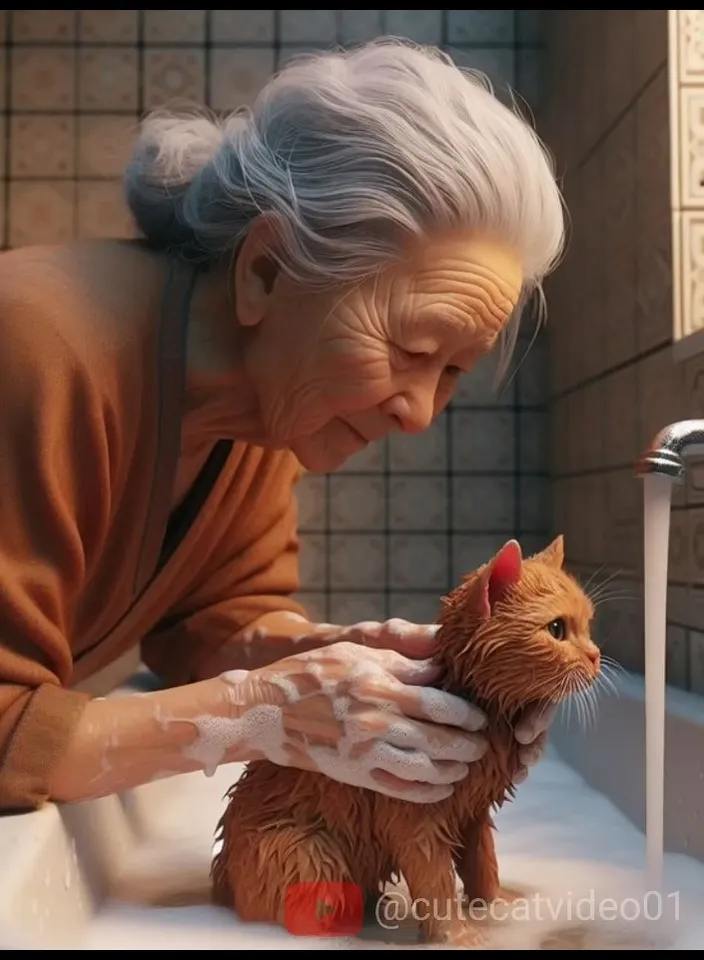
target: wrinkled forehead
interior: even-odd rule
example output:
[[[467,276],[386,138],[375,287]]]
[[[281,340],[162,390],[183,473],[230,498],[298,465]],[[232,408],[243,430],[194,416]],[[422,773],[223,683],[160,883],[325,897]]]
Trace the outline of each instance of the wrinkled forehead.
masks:
[[[442,319],[449,324],[473,319],[492,340],[506,323],[519,301],[524,277],[520,258],[510,246],[490,238],[454,232],[426,237],[409,246],[406,257],[393,270],[397,295],[403,298],[415,313]]]

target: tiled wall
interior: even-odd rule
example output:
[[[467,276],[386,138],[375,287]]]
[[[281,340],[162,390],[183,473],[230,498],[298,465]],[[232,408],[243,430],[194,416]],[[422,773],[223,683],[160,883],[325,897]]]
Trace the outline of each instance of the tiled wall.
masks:
[[[565,532],[568,558],[579,571],[601,583],[614,576],[604,592],[614,598],[600,607],[600,636],[607,652],[631,670],[644,669],[642,605],[642,483],[633,476],[634,461],[660,428],[680,418],[704,415],[704,357],[677,364],[672,355],[673,326],[667,11],[633,11],[557,11],[550,16],[546,32],[546,88],[552,92],[545,102],[542,131],[558,157],[572,222],[570,252],[548,287],[551,450],[553,529]],[[676,490],[671,533],[668,682],[704,695],[704,469],[694,467],[686,488]]]
[[[496,82],[515,86],[534,111],[539,102],[540,37],[538,11],[293,11],[179,11],[7,11],[2,23],[5,40],[0,65],[6,79],[0,86],[6,147],[3,156],[5,189],[0,198],[5,245],[62,241],[75,236],[125,235],[132,231],[121,201],[120,173],[141,111],[176,97],[196,98],[222,110],[248,102],[276,66],[297,50],[391,33],[445,46],[461,64],[484,69]],[[492,394],[489,363],[464,383],[455,404],[424,437],[394,439],[369,451],[336,476],[306,477],[300,490],[304,594],[313,615],[340,622],[394,615],[424,620],[436,615],[439,596],[511,535],[521,535],[526,551],[543,545],[547,517],[543,345],[539,337],[511,384],[499,396]],[[529,341],[523,339],[517,357],[522,358]]]

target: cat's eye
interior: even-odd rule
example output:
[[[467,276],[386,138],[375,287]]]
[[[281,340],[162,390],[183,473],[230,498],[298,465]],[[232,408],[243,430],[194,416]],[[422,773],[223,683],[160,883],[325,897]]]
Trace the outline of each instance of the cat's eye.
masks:
[[[567,635],[567,625],[564,618],[557,618],[547,625],[547,629],[551,636],[556,640],[561,641],[565,639]]]

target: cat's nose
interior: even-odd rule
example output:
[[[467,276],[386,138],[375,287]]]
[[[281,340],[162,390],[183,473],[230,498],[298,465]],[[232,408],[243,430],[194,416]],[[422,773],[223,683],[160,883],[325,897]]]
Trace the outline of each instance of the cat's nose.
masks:
[[[595,646],[591,646],[585,651],[589,660],[598,668],[600,664],[600,650]]]

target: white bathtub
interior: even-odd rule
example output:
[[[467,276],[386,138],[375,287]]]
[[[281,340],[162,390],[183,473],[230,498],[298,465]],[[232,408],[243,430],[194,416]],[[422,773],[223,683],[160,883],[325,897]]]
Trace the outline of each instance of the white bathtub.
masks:
[[[241,927],[230,913],[204,905],[214,829],[222,807],[222,795],[238,773],[238,767],[220,769],[212,779],[194,774],[156,782],[127,794],[61,809],[51,805],[36,813],[0,818],[0,949],[377,949],[380,936],[386,947],[409,949],[408,934],[369,932],[359,941],[296,939],[266,927]],[[496,943],[536,949],[555,930],[585,930],[584,917],[571,914],[577,897],[630,896],[643,904],[640,874],[643,862],[644,771],[642,682],[630,677],[621,683],[620,696],[602,700],[598,725],[586,735],[573,724],[556,723],[551,735],[551,754],[534,771],[516,800],[498,815],[498,851],[504,882],[525,892],[538,889],[554,904],[528,924],[505,924]],[[662,918],[655,926],[641,915],[621,938],[665,936],[671,950],[704,946],[704,935],[695,917],[704,898],[704,837],[698,813],[704,794],[704,700],[671,691],[668,699],[666,825],[668,854],[664,897],[659,901]],[[621,927],[602,919],[588,928],[606,940],[594,944],[606,948]],[[108,897],[115,888],[123,902]]]

